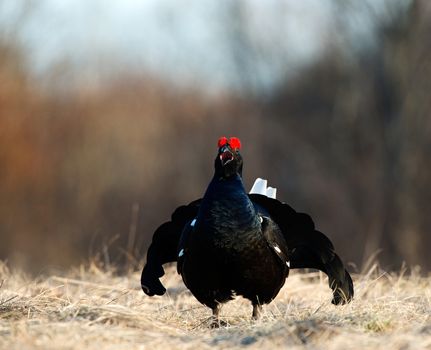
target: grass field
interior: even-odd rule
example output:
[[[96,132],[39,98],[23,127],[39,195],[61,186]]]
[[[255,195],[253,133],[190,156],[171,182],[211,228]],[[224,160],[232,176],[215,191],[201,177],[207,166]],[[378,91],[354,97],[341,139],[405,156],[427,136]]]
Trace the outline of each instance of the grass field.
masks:
[[[292,272],[281,292],[273,302],[264,308],[262,320],[251,322],[251,305],[239,297],[222,308],[222,319],[229,324],[216,330],[208,327],[209,309],[199,304],[183,285],[173,268],[169,269],[163,280],[168,289],[166,296],[149,298],[140,290],[139,271],[116,277],[113,272],[98,268],[95,264],[71,270],[67,273],[36,278],[29,278],[22,272],[10,271],[5,264],[0,264],[0,349],[7,349],[230,349],[234,348],[265,349],[280,348],[301,349],[431,349],[431,277],[420,277],[416,271],[393,274],[387,274],[375,265],[363,274],[353,276],[356,289],[355,300],[347,306],[335,307],[330,302],[331,294],[324,275],[315,272],[303,274]]]

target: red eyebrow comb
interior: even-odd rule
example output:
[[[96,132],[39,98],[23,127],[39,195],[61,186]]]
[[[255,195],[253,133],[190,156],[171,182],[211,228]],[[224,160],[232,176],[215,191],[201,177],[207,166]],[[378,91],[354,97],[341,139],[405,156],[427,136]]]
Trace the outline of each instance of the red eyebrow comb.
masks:
[[[240,138],[235,137],[231,137],[229,141],[229,145],[230,145],[232,149],[238,150],[241,149],[241,143],[239,139]]]
[[[218,146],[219,148],[225,146],[227,143],[233,150],[237,150],[241,149],[241,143],[238,137],[232,137],[228,140],[226,137],[222,136],[224,137],[220,137],[218,141]]]
[[[220,137],[218,141],[218,146],[219,148],[222,147],[227,144],[228,141],[226,137]]]

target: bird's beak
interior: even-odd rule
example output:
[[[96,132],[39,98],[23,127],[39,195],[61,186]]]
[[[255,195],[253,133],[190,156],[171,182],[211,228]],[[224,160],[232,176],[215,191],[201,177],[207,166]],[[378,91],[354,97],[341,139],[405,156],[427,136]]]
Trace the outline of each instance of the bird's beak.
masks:
[[[229,150],[226,148],[224,148],[221,152],[219,156],[222,164],[222,166],[224,166],[231,162],[234,158],[233,153]]]

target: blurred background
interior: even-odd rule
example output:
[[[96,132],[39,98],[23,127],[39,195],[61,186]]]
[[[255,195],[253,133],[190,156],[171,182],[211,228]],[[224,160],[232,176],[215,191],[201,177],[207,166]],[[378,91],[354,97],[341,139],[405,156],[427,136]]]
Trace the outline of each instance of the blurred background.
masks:
[[[243,142],[244,180],[249,189],[257,176],[267,178],[278,190],[278,198],[313,217],[319,229],[331,238],[341,256],[359,269],[374,253],[385,268],[398,269],[403,263],[421,266],[423,271],[431,270],[431,213],[431,21],[431,2],[424,0],[267,0],[189,0],[181,3],[174,0],[121,1],[107,0],[78,1],[68,0],[0,0],[0,258],[35,273],[52,268],[63,269],[94,257],[119,266],[139,266],[155,228],[169,217],[175,207],[201,197],[212,175],[218,136],[238,136]]]

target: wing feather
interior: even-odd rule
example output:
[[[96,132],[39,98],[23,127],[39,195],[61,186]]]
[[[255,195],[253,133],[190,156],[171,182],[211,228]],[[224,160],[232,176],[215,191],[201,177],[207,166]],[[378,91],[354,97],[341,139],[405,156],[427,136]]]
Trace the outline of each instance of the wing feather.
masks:
[[[273,199],[257,194],[248,195],[259,211],[266,211],[270,216],[278,225],[282,232],[287,244],[290,263],[290,268],[311,268],[320,270],[327,274],[329,279],[329,285],[333,292],[333,298],[332,302],[335,304],[342,304],[348,302],[353,298],[354,292],[353,283],[350,275],[344,266],[340,258],[336,253],[333,245],[329,238],[315,228],[314,222],[309,215],[302,213],[298,213],[288,205],[277,200]]]

